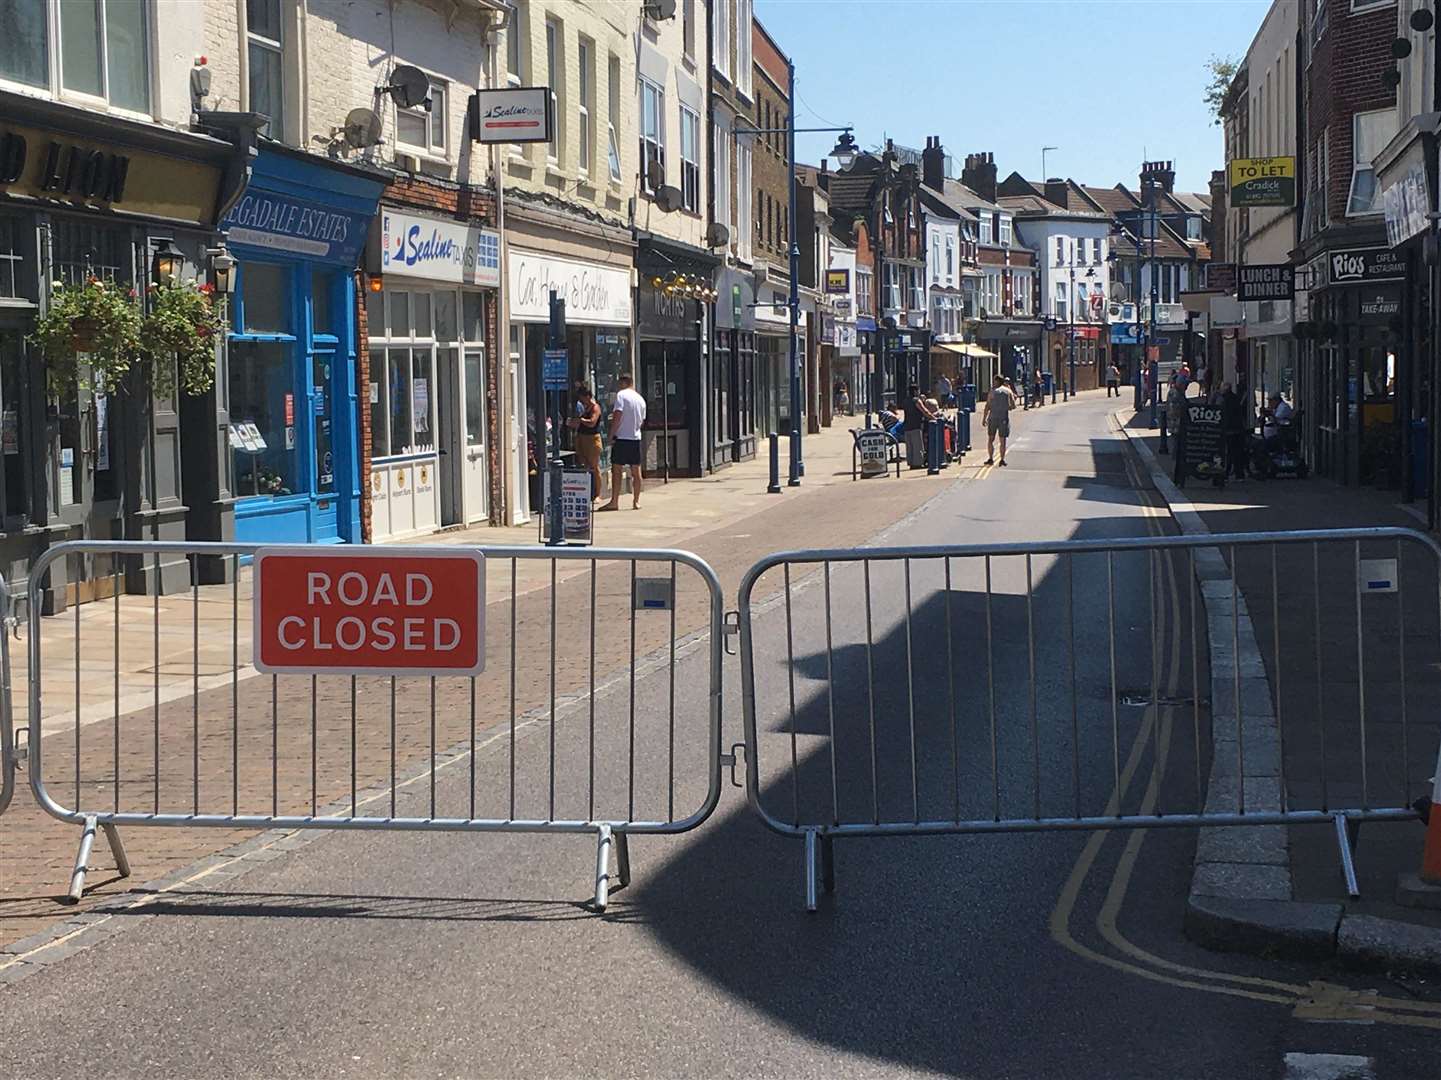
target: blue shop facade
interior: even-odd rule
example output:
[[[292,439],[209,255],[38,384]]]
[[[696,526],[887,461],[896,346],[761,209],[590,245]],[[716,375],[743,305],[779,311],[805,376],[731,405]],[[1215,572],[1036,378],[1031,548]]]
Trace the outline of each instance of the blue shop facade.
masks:
[[[246,191],[220,222],[238,271],[226,360],[230,489],[234,496],[235,539],[242,542],[361,542],[361,458],[359,440],[356,270],[385,181],[383,174],[262,142]]]

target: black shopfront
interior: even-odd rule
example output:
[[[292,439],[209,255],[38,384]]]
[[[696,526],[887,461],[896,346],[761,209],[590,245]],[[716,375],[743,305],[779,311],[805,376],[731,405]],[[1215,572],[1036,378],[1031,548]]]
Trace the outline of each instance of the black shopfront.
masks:
[[[757,452],[755,383],[756,379],[755,287],[752,275],[724,266],[717,270],[717,297],[714,304],[715,334],[711,352],[708,391],[709,468],[713,471],[733,462],[752,459]]]
[[[642,452],[647,476],[699,476],[707,465],[706,411],[703,384],[709,361],[709,301],[716,259],[652,238],[638,243],[637,335],[638,341],[637,387],[647,403]]]
[[[95,280],[142,303],[149,283],[159,279],[225,285],[216,222],[243,188],[251,151],[244,145],[0,91],[0,460],[0,565],[12,595],[23,598],[33,562],[47,549],[68,539],[221,540],[233,535],[228,492],[218,466],[228,422],[213,390],[199,397],[155,393],[138,365],[115,386],[93,376],[83,354],[79,380],[55,385],[31,334],[55,290]],[[183,555],[133,561],[86,555],[50,563],[39,596],[45,613],[114,592],[170,591],[190,587],[190,570]]]

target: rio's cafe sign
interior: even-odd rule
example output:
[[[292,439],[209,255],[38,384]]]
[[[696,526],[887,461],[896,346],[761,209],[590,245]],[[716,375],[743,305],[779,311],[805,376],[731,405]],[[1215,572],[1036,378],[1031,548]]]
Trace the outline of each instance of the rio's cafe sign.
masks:
[[[500,284],[500,240],[497,231],[457,221],[429,218],[398,212],[382,207],[380,215],[379,271],[383,276],[413,277],[452,283],[494,287]]]
[[[617,326],[630,326],[632,319],[631,281],[629,269],[559,258],[529,251],[512,246],[509,251],[509,302],[511,319],[545,323],[549,318],[549,295],[554,290],[565,302],[566,323]]]

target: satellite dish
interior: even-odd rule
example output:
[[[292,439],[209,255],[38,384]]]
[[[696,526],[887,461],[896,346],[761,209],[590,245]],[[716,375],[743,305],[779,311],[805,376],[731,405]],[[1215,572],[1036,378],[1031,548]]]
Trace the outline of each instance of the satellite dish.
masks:
[[[684,199],[680,189],[670,185],[662,185],[654,192],[654,199],[658,207],[664,212],[673,212],[682,208]]]
[[[391,72],[389,85],[379,88],[389,93],[398,108],[412,108],[424,104],[428,105],[431,84],[428,76],[418,68],[407,65],[399,65]]]
[[[375,111],[362,107],[353,109],[347,115],[342,130],[345,143],[353,149],[363,149],[376,145],[381,141],[382,121]]]
[[[669,20],[675,16],[677,4],[675,0],[646,0],[644,7],[647,15],[657,21]]]
[[[708,247],[715,248],[726,247],[730,242],[730,232],[728,226],[719,222],[710,224],[705,235],[705,240]]]

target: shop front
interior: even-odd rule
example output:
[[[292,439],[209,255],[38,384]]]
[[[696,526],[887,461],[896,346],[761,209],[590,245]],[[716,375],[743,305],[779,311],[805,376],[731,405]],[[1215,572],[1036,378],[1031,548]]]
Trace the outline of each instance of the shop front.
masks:
[[[756,307],[754,423],[756,432],[762,438],[773,432],[783,436],[791,431],[790,360],[790,321],[784,298],[779,298],[769,304]],[[799,314],[796,343],[796,363],[801,385],[801,408],[806,398],[806,366],[808,323],[808,312],[801,310]]]
[[[238,195],[247,152],[226,140],[120,119],[0,90],[0,460],[0,560],[11,595],[24,596],[30,564],[49,546],[71,539],[216,540],[228,538],[225,514],[208,512],[225,503],[226,484],[215,468],[218,436],[216,396],[153,392],[153,380],[139,364],[110,386],[93,358],[81,352],[77,379],[57,382],[32,338],[37,319],[68,290],[95,280],[145,305],[150,281],[215,285],[216,216]],[[189,587],[191,573],[183,556],[136,562],[89,555],[51,563],[40,593],[45,612],[119,591],[167,591]]]
[[[756,346],[754,294],[754,277],[724,265],[717,270],[717,298],[714,305],[715,338],[710,359],[709,394],[709,466],[712,471],[734,462],[754,458],[757,452],[755,397]]]
[[[228,340],[229,425],[237,539],[247,542],[341,543],[362,541],[355,272],[384,182],[380,173],[323,159],[267,142],[260,149],[247,190],[222,221],[231,251],[239,262],[232,330]]]
[[[637,250],[638,285],[636,326],[639,341],[637,387],[648,403],[644,434],[643,459],[646,475],[699,476],[706,467],[707,423],[703,378],[710,364],[709,306],[705,299],[710,293],[717,259],[652,238],[642,241]]]
[[[569,430],[547,414],[547,401],[542,382],[542,363],[549,336],[550,296],[553,290],[565,303],[566,341],[571,386],[586,381],[608,415],[621,374],[632,372],[632,330],[631,268],[558,257],[510,245],[509,250],[509,292],[511,353],[520,360],[520,377],[512,388],[516,415],[525,417],[527,449],[524,484],[517,487],[517,509],[527,516],[540,500],[538,462],[545,430],[559,432],[561,447],[569,449]],[[575,401],[569,390],[550,396],[553,403],[558,400],[561,418],[569,415]],[[602,438],[602,473],[609,474],[610,439]]]
[[[371,274],[367,294],[368,383],[365,400],[369,454],[370,537],[374,542],[488,521],[490,510],[490,367],[487,354],[488,328],[500,274],[500,236],[495,230],[456,220],[422,215],[382,204],[373,228],[367,267]]]

